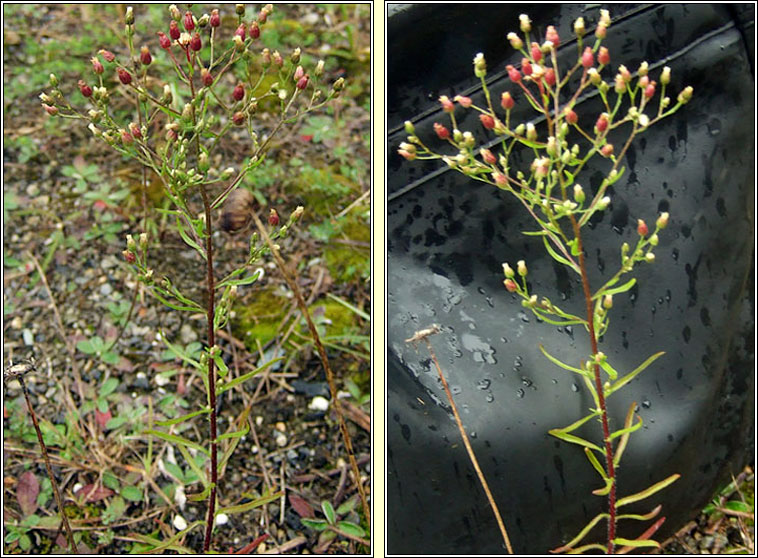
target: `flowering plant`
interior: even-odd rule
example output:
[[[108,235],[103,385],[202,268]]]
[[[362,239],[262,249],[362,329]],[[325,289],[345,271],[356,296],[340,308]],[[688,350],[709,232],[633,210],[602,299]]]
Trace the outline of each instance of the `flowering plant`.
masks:
[[[680,478],[676,473],[637,493],[619,498],[617,470],[631,434],[643,425],[640,417],[635,421],[635,403],[630,406],[624,424],[611,428],[606,400],[642,372],[664,353],[655,353],[630,372],[617,371],[597,345],[609,326],[614,296],[631,290],[637,279],[624,279],[640,262],[653,263],[655,247],[670,218],[666,211],[657,215],[652,231],[644,219],[637,220],[635,245],[624,242],[620,248],[619,269],[603,284],[593,288],[588,277],[582,228],[613,204],[608,190],[624,173],[622,162],[635,137],[679,110],[693,95],[692,87],[683,88],[674,101],[666,93],[671,80],[671,68],[663,67],[656,82],[646,61],[634,73],[621,64],[610,82],[606,82],[612,55],[603,44],[612,21],[607,10],[602,10],[593,36],[589,35],[582,17],[574,23],[577,50],[576,63],[565,69],[558,65],[558,48],[562,41],[555,27],[548,26],[541,44],[534,38],[530,17],[520,15],[520,34],[512,32],[506,36],[512,47],[523,55],[520,68],[509,64],[505,69],[514,89],[502,92],[497,106],[486,80],[487,64],[481,52],[474,59],[474,74],[480,79],[485,104],[479,107],[469,96],[440,97],[441,110],[450,117],[450,126],[435,121],[433,128],[435,136],[453,149],[441,153],[421,141],[412,122],[406,121],[407,141],[400,144],[398,153],[407,160],[437,159],[474,180],[488,183],[516,197],[539,227],[526,235],[538,237],[553,260],[569,269],[581,281],[585,313],[576,314],[533,292],[528,280],[528,269],[525,260],[503,264],[504,286],[542,321],[559,326],[582,325],[588,334],[591,352],[572,363],[561,362],[540,345],[540,349],[553,364],[581,377],[593,397],[594,405],[588,414],[567,426],[550,430],[550,434],[567,443],[580,445],[603,485],[592,493],[607,498],[607,510],[593,518],[578,535],[552,552],[608,551],[660,546],[651,538],[666,518],[659,518],[635,540],[617,536],[617,522],[622,519],[644,521],[658,517],[661,505],[642,515],[618,513],[620,507],[648,498]],[[588,161],[598,155],[610,162],[604,178],[595,192],[587,192],[578,180]],[[495,138],[480,147],[473,132],[459,129],[457,108],[478,111],[480,125]],[[575,431],[594,418],[601,424],[602,438],[596,443],[577,435]],[[599,114],[580,114],[578,101],[591,95],[598,96],[603,108]],[[580,544],[594,527],[605,520],[608,532],[604,543]],[[528,105],[536,114],[532,120],[516,121],[516,103]],[[522,169],[513,155],[518,152],[532,161]],[[622,128],[627,132],[626,138],[617,143]]]
[[[217,508],[218,479],[242,436],[248,432],[247,411],[235,421],[237,430],[217,435],[218,396],[248,380],[278,360],[271,361],[232,380],[216,339],[216,332],[226,324],[238,287],[252,284],[262,277],[262,269],[251,273],[248,269],[265,254],[273,253],[277,263],[281,262],[275,241],[287,235],[303,213],[303,207],[297,207],[283,223],[275,209],[270,209],[267,229],[254,212],[254,194],[240,186],[243,178],[262,164],[273,139],[279,131],[338,97],[346,84],[343,78],[324,85],[324,60],[307,70],[301,62],[301,48],[296,48],[288,57],[264,47],[258,54],[255,46],[274,7],[267,3],[251,21],[245,21],[245,4],[237,4],[235,29],[224,28],[218,8],[198,18],[190,9],[183,13],[174,5],[170,5],[168,28],[156,33],[158,44],[173,69],[175,78],[153,75],[153,51],[149,45],[135,46],[135,13],[130,6],[124,16],[127,55],[103,49],[91,61],[93,75],[77,82],[86,107],[67,99],[56,75],[50,75],[50,91],[41,95],[43,109],[52,116],[85,121],[93,134],[118,152],[142,165],[143,206],[145,213],[143,227],[147,228],[147,169],[156,175],[171,206],[161,211],[174,221],[183,242],[198,254],[205,268],[205,300],[193,300],[170,277],[157,277],[148,259],[150,240],[147,231],[128,236],[123,256],[133,267],[141,283],[165,305],[177,311],[205,314],[207,322],[207,345],[198,357],[160,335],[172,353],[200,373],[208,396],[196,410],[178,418],[156,423],[169,431],[153,429],[146,432],[177,446],[204,486],[196,500],[208,499],[207,518],[188,525],[182,520],[181,533],[162,546],[167,547],[199,525],[205,527],[203,551],[210,551],[214,526],[219,515],[243,512],[282,496],[279,491],[243,504]],[[214,210],[223,209],[220,226],[230,234],[248,228],[252,220],[262,235],[252,234],[247,258],[226,276],[218,280],[214,263]],[[246,130],[252,144],[242,165],[220,168],[228,153],[222,152],[222,140],[236,128]],[[198,416],[207,417],[210,433],[208,447],[172,432],[175,426]],[[135,119],[124,121],[113,100],[130,99],[136,108]],[[210,461],[209,471],[203,470],[189,449]],[[266,127],[256,115],[264,111],[274,114]],[[353,455],[356,483],[361,483]]]

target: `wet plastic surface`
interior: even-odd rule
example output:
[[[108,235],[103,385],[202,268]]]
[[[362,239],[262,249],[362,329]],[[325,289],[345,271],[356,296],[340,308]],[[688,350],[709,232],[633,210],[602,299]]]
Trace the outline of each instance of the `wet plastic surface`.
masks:
[[[432,122],[449,123],[436,101],[439,95],[481,97],[471,63],[476,52],[483,52],[490,68],[487,79],[494,96],[510,89],[503,67],[518,62],[504,36],[518,27],[518,13],[529,13],[539,33],[552,23],[568,38],[575,18],[582,14],[591,30],[600,8],[582,11],[582,5],[530,6],[465,4],[457,6],[418,6],[392,15],[388,27],[389,179],[388,206],[387,551],[392,554],[500,553],[505,551],[493,517],[465,451],[427,351],[403,342],[417,330],[437,322],[444,331],[431,339],[517,552],[542,553],[567,541],[605,506],[605,500],[589,493],[601,483],[581,451],[546,434],[550,428],[565,426],[585,415],[592,397],[575,376],[551,364],[538,350],[538,343],[567,363],[589,353],[586,331],[538,323],[502,285],[502,263],[526,259],[532,290],[579,314],[584,306],[579,282],[545,254],[542,243],[521,233],[535,228],[518,202],[505,193],[429,163],[407,162],[394,152],[405,137],[402,121],[413,120],[420,137],[434,146]],[[692,517],[730,473],[736,473],[753,455],[754,363],[754,140],[753,7],[704,5],[609,6],[613,20],[607,39],[614,69],[622,62],[633,70],[645,59],[655,80],[664,64],[672,67],[671,97],[689,83],[695,87],[694,99],[676,114],[637,138],[627,155],[625,176],[611,190],[612,204],[585,233],[590,279],[596,286],[616,272],[622,241],[634,242],[638,217],[652,223],[661,211],[671,212],[670,226],[660,234],[656,263],[635,268],[638,285],[629,293],[615,297],[610,329],[599,346],[618,370],[630,371],[657,350],[667,353],[628,386],[610,398],[610,417],[618,426],[631,402],[637,402],[645,427],[632,436],[619,473],[620,496],[631,494],[677,471],[683,478],[637,510],[648,511],[660,500],[667,520],[657,538],[662,539]],[[595,160],[578,181],[595,192],[609,163]],[[486,139],[476,117],[458,108],[459,127]],[[576,110],[580,117],[595,118],[601,110],[596,98],[589,97]],[[621,536],[635,538],[648,524],[621,522]],[[592,421],[582,433],[591,439],[599,437],[599,426]],[[576,55],[573,42],[560,45],[567,60]]]

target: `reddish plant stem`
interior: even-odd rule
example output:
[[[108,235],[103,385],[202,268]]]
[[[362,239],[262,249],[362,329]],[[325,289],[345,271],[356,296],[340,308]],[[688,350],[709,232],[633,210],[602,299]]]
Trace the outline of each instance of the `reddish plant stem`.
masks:
[[[209,551],[214,523],[217,477],[217,433],[216,410],[215,375],[214,358],[208,358],[208,382],[210,414],[211,472],[211,488],[208,501],[208,511],[206,531],[203,547],[204,553]],[[214,326],[215,316],[215,285],[213,269],[213,253],[211,209],[207,191],[203,184],[200,189],[202,196],[206,220],[207,290],[207,299],[208,345],[210,351],[215,347],[215,330]]]
[[[607,554],[613,554],[616,528],[616,479],[607,413],[607,409],[600,372],[600,366],[593,361],[592,366],[600,410],[604,441],[606,464],[606,472],[611,483],[608,499],[609,510],[607,544]],[[597,340],[594,325],[594,315],[591,291],[586,268],[580,229],[575,218],[572,214],[570,218],[577,244],[577,248],[583,289],[586,304],[587,320],[593,359],[598,352]]]

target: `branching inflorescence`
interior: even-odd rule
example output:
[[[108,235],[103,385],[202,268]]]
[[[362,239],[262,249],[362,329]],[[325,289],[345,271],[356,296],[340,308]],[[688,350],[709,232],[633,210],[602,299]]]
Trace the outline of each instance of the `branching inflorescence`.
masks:
[[[496,108],[486,79],[487,67],[483,53],[474,58],[474,73],[480,80],[486,106],[478,106],[467,96],[439,97],[442,110],[450,117],[451,128],[437,121],[433,127],[437,137],[456,150],[444,155],[425,145],[416,133],[413,122],[404,124],[408,137],[397,152],[407,160],[438,159],[472,179],[491,184],[515,196],[538,225],[538,230],[524,234],[541,238],[545,249],[556,262],[569,268],[581,281],[585,307],[585,315],[576,315],[531,292],[527,279],[528,270],[525,261],[518,261],[515,269],[504,262],[504,287],[522,299],[522,305],[545,322],[561,326],[581,324],[589,335],[591,354],[570,365],[539,349],[556,365],[580,376],[593,396],[594,406],[587,415],[566,427],[549,430],[553,436],[581,447],[604,485],[592,493],[607,498],[608,511],[598,514],[575,538],[552,552],[613,551],[659,546],[651,537],[665,520],[660,518],[634,541],[616,535],[617,522],[622,519],[651,520],[659,514],[661,505],[644,515],[619,513],[619,508],[651,496],[680,478],[674,474],[638,493],[624,497],[618,497],[616,471],[631,434],[643,425],[640,416],[635,423],[633,403],[622,427],[612,431],[608,418],[607,399],[664,354],[656,352],[633,371],[621,375],[598,348],[598,341],[608,329],[614,295],[630,291],[637,279],[621,280],[640,262],[653,263],[660,232],[668,225],[669,213],[658,214],[652,232],[644,220],[638,220],[636,245],[621,245],[619,270],[601,286],[593,291],[587,272],[582,229],[596,213],[606,210],[611,202],[607,191],[625,172],[621,162],[636,136],[677,111],[692,98],[693,87],[684,88],[673,103],[667,92],[672,70],[664,66],[656,82],[650,75],[647,61],[642,63],[634,74],[622,64],[609,84],[603,77],[610,69],[610,51],[602,45],[611,22],[608,10],[602,10],[593,37],[587,34],[583,17],[574,23],[578,59],[568,70],[558,67],[559,34],[554,26],[548,26],[542,44],[532,41],[532,26],[528,15],[520,15],[521,36],[513,31],[506,36],[512,47],[523,55],[520,69],[507,65],[508,78],[521,94],[504,91]],[[456,104],[465,110],[477,110],[482,127],[498,139],[500,153],[478,145],[472,132],[459,130],[456,117]],[[595,155],[608,159],[611,167],[594,195],[588,194],[576,179]],[[595,92],[604,107],[598,115],[577,115],[576,108],[581,95]],[[573,433],[594,417],[602,426],[602,441],[596,444]],[[579,544],[594,526],[605,520],[608,526],[605,544]],[[514,122],[513,111],[517,97],[536,112],[534,121]],[[534,156],[528,169],[517,169],[510,158],[517,148]],[[623,127],[629,134],[620,146],[612,144],[608,134]]]
[[[207,346],[198,358],[161,335],[171,352],[201,375],[207,396],[198,409],[179,418],[156,423],[169,431],[153,429],[145,432],[176,445],[203,485],[203,491],[194,499],[208,499],[207,519],[193,522],[165,544],[171,544],[197,526],[205,526],[203,552],[211,550],[213,528],[219,513],[244,512],[283,495],[277,491],[243,504],[217,508],[218,477],[240,440],[248,432],[247,409],[237,422],[238,430],[217,435],[217,397],[249,379],[275,362],[268,362],[232,380],[216,339],[216,332],[226,325],[238,288],[255,283],[262,274],[249,268],[271,249],[253,233],[247,258],[224,278],[215,277],[213,213],[225,204],[239,202],[235,190],[252,199],[252,193],[240,189],[243,179],[263,162],[273,139],[280,130],[339,97],[346,83],[343,78],[324,85],[324,61],[319,61],[307,73],[298,47],[287,57],[266,48],[253,52],[274,6],[267,3],[251,21],[245,21],[245,4],[236,4],[236,28],[224,28],[219,10],[197,17],[189,10],[182,14],[175,4],[170,6],[168,27],[156,33],[158,44],[174,74],[158,76],[149,45],[135,49],[135,16],[131,7],[126,9],[124,21],[128,55],[120,55],[102,48],[91,60],[93,76],[78,81],[78,90],[88,107],[83,109],[67,99],[55,74],[50,76],[51,91],[40,96],[45,111],[52,116],[86,120],[92,133],[119,153],[138,162],[143,168],[143,206],[146,188],[145,169],[151,169],[159,179],[171,207],[161,210],[174,224],[183,241],[199,255],[206,273],[204,300],[196,300],[184,293],[170,277],[158,277],[149,263],[149,234],[128,235],[123,257],[134,269],[140,281],[161,303],[174,310],[207,316]],[[247,130],[252,142],[245,161],[236,168],[224,160],[220,142],[234,129]],[[182,423],[198,416],[208,418],[210,434],[208,448],[173,431]],[[299,206],[282,225],[275,209],[269,213],[268,244],[285,236],[304,212]],[[132,101],[137,118],[123,122],[121,95]],[[265,131],[255,115],[264,110],[273,114]],[[248,212],[239,224],[249,225],[251,216]],[[243,228],[235,225],[221,224],[227,230]],[[200,468],[204,459],[210,463],[207,469]]]

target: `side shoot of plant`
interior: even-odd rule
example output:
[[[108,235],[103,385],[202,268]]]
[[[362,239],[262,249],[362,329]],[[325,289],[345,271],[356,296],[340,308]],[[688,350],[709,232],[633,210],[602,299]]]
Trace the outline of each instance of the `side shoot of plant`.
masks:
[[[592,352],[568,363],[555,358],[546,348],[539,346],[545,357],[557,366],[580,377],[593,397],[594,406],[587,415],[564,427],[550,430],[550,434],[565,442],[580,446],[599,477],[600,485],[592,494],[607,498],[607,510],[593,518],[573,539],[550,552],[627,551],[640,547],[660,547],[651,538],[666,518],[659,517],[660,504],[645,514],[625,514],[622,507],[654,495],[680,478],[676,473],[635,494],[619,496],[616,473],[631,434],[643,426],[640,416],[635,422],[634,404],[630,407],[623,425],[611,426],[608,415],[608,398],[647,368],[664,353],[655,353],[630,372],[617,370],[598,348],[598,341],[609,328],[613,297],[634,287],[636,278],[626,278],[638,263],[653,263],[660,234],[669,222],[669,213],[660,213],[652,230],[643,219],[637,220],[637,243],[621,245],[619,269],[601,286],[589,284],[582,230],[596,213],[606,210],[611,202],[606,190],[624,175],[622,161],[634,138],[650,127],[677,112],[693,95],[692,87],[683,88],[674,101],[666,94],[672,71],[665,66],[654,80],[646,61],[634,73],[621,64],[610,83],[602,76],[610,73],[611,52],[602,45],[612,21],[607,10],[602,10],[593,36],[588,34],[582,17],[574,23],[578,59],[569,69],[559,68],[557,49],[561,40],[554,26],[548,26],[543,43],[536,42],[528,15],[520,15],[520,35],[512,31],[507,37],[512,47],[523,55],[520,69],[510,65],[505,68],[513,87],[520,89],[520,95],[502,91],[497,108],[486,80],[487,64],[481,52],[474,59],[474,73],[480,80],[486,105],[478,107],[468,96],[440,97],[441,109],[450,117],[450,127],[434,122],[435,136],[452,148],[443,153],[425,145],[416,133],[413,122],[406,122],[407,141],[400,144],[398,153],[406,159],[438,159],[472,179],[490,184],[514,196],[531,216],[538,229],[524,234],[540,239],[549,255],[581,281],[585,313],[577,315],[530,290],[526,261],[517,261],[515,268],[504,262],[504,288],[522,299],[522,305],[546,323],[561,326],[582,324],[588,335]],[[499,149],[478,148],[473,133],[459,130],[456,118],[456,102],[462,109],[478,111],[481,126],[499,140]],[[594,195],[587,193],[577,180],[590,159],[598,155],[610,162],[604,179]],[[634,540],[617,536],[618,520],[647,521],[658,518]],[[591,93],[598,96],[604,109],[598,115],[578,115],[578,99]],[[602,437],[597,441],[588,440],[575,433],[581,426],[594,419],[601,425]],[[512,116],[517,97],[536,113],[532,121],[515,122]],[[585,537],[600,522],[608,524],[605,543],[583,543]],[[510,157],[518,149],[532,158],[528,168],[519,169]],[[624,141],[615,145],[608,139],[611,132],[621,128],[629,132]]]

